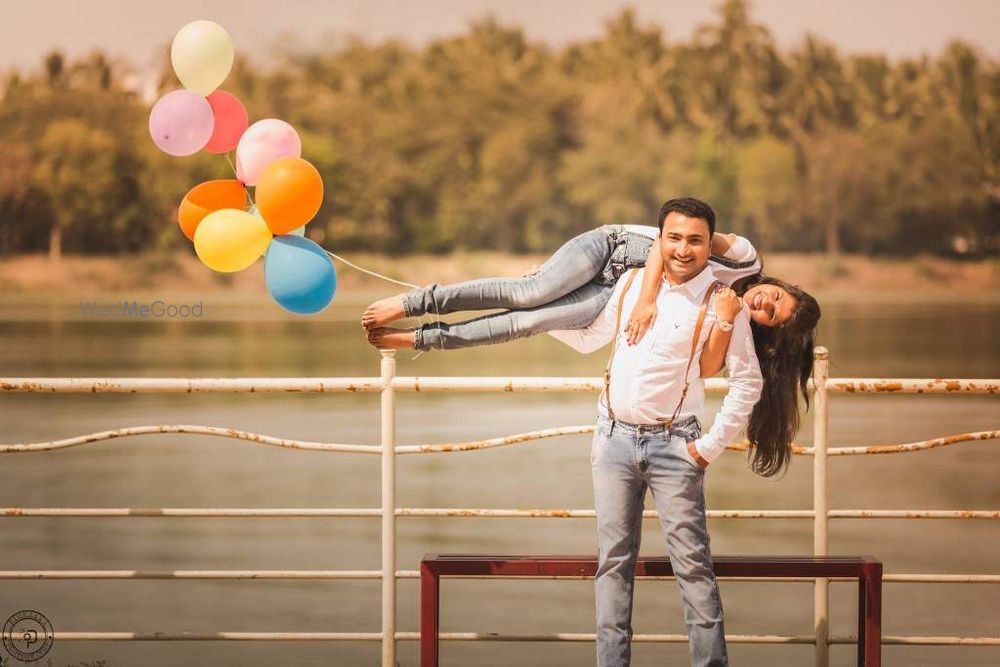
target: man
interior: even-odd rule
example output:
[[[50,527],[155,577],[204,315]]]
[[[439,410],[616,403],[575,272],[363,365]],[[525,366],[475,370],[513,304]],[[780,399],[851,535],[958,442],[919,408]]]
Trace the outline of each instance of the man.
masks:
[[[595,582],[597,617],[597,654],[599,667],[626,666],[630,663],[631,619],[635,565],[640,546],[643,502],[647,486],[652,492],[683,601],[692,664],[698,667],[728,665],[721,600],[711,560],[705,514],[704,470],[740,432],[761,392],[762,381],[745,308],[735,317],[725,362],[729,369],[729,390],[710,431],[703,436],[696,414],[704,409],[704,384],[699,375],[698,357],[715,319],[714,311],[707,312],[693,356],[692,343],[702,304],[712,300],[706,292],[716,279],[708,263],[716,218],[710,207],[697,199],[685,198],[665,202],[659,216],[663,276],[656,302],[659,314],[650,332],[633,346],[622,329],[615,338],[616,324],[624,321],[637,301],[642,280],[641,271],[626,289],[626,279],[620,280],[606,308],[587,329],[550,333],[581,352],[590,352],[612,341],[614,347],[605,391],[601,399],[591,456],[598,527],[599,566]]]

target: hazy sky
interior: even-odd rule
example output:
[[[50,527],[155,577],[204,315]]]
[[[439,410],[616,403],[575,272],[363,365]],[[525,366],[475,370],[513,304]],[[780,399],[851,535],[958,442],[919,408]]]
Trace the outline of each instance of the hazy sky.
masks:
[[[167,0],[159,2],[135,0],[3,0],[3,19],[0,23],[0,69],[37,67],[45,51],[58,46],[74,56],[98,47],[114,55],[125,55],[138,65],[151,62],[157,49],[169,43],[176,31],[191,19],[207,18],[219,22],[230,32],[239,53],[266,55],[276,42],[306,46],[328,44],[339,35],[354,33],[375,41],[398,36],[418,45],[431,38],[462,32],[470,20],[491,13],[504,22],[522,26],[530,38],[557,44],[600,34],[605,20],[627,5],[635,8],[641,21],[659,24],[671,40],[688,40],[696,26],[713,19],[716,1],[684,0],[443,0]],[[770,28],[783,48],[796,44],[807,30],[819,34],[848,52],[871,51],[897,56],[936,53],[951,39],[959,37],[976,44],[993,57],[1000,55],[1000,0],[754,0],[752,12],[756,20]]]

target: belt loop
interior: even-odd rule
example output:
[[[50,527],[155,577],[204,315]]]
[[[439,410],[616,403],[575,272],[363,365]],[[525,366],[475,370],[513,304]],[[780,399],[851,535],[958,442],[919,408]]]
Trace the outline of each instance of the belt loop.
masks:
[[[614,428],[616,421],[613,419],[611,419],[610,422],[608,434],[610,438],[612,436],[614,432]]]

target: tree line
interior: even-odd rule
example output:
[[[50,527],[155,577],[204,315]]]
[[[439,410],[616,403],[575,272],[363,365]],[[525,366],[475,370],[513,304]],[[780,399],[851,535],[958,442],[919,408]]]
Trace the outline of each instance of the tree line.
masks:
[[[608,222],[653,223],[661,201],[673,196],[695,195],[713,204],[722,228],[749,234],[763,250],[902,255],[917,253],[987,255],[1000,249],[1000,66],[967,43],[956,41],[936,56],[892,60],[883,55],[844,55],[814,34],[782,51],[767,28],[754,22],[746,0],[725,0],[715,19],[686,42],[668,41],[659,26],[640,24],[630,9],[609,20],[601,37],[555,49],[527,39],[522,30],[488,18],[473,22],[465,33],[416,48],[395,40],[375,44],[352,38],[324,52],[289,53],[264,71],[239,58],[223,88],[239,96],[255,119],[277,116],[293,124],[303,139],[303,156],[318,167],[326,184],[326,200],[308,233],[329,249],[445,253],[461,248],[543,253],[583,230]],[[0,254],[31,252],[123,253],[188,246],[174,223],[177,205],[187,189],[204,180],[233,177],[228,161],[215,154],[173,159],[156,151],[146,129],[149,106],[128,82],[129,66],[97,53],[70,63],[59,51],[48,54],[38,72],[10,72],[0,90]],[[178,87],[164,55],[159,92]]]

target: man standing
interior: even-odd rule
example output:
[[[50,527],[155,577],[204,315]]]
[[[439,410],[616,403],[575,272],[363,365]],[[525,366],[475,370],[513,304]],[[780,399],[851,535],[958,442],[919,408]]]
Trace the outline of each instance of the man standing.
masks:
[[[644,498],[647,487],[652,491],[673,568],[682,596],[692,664],[699,667],[728,665],[721,599],[711,560],[704,503],[704,470],[742,429],[761,392],[762,381],[745,308],[731,323],[719,322],[717,326],[733,329],[725,360],[729,370],[729,390],[709,432],[703,435],[696,414],[704,409],[704,384],[699,375],[698,357],[715,319],[714,312],[704,312],[703,305],[712,300],[707,292],[716,279],[708,263],[715,223],[714,212],[707,204],[691,197],[666,201],[659,214],[660,240],[664,276],[656,300],[659,315],[651,331],[635,345],[628,345],[626,332],[617,331],[638,299],[641,280],[620,280],[606,308],[587,329],[550,333],[581,352],[591,352],[611,341],[614,346],[599,410],[591,456],[598,529],[599,566],[595,582],[597,614],[597,654],[599,667],[628,666],[631,654],[631,620],[635,566],[639,552]]]

